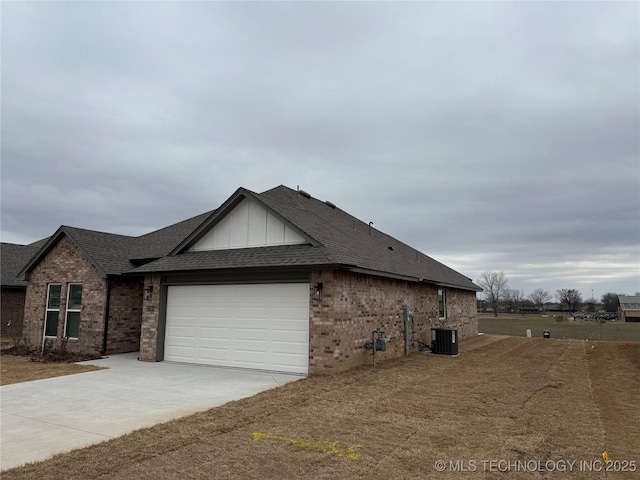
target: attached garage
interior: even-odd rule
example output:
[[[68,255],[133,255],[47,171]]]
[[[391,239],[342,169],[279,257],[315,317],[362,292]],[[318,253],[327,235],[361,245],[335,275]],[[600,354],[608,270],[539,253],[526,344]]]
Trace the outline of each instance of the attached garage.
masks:
[[[308,374],[309,338],[309,283],[282,283],[278,284],[212,285],[168,286],[164,360],[171,361],[304,374]]]

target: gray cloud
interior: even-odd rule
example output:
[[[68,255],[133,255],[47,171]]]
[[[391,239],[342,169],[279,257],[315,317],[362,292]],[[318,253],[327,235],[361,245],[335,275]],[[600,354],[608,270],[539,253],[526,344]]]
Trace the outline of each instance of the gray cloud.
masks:
[[[580,288],[584,294],[640,290],[640,97],[639,4],[618,2],[370,3],[225,3],[216,2],[16,3],[2,4],[2,241],[30,242],[50,234],[61,224],[138,235],[216,207],[240,185],[258,191],[282,184],[304,188],[474,278],[488,269],[504,270],[516,288]]]

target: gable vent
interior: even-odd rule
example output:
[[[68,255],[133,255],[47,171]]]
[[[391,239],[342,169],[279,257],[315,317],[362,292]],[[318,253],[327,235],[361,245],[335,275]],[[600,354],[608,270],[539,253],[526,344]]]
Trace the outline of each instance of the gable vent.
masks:
[[[299,190],[298,193],[304,197],[310,199],[311,197],[311,195],[305,191],[303,190]]]
[[[336,209],[337,208],[336,205],[329,201],[325,201],[325,204],[333,209]]]

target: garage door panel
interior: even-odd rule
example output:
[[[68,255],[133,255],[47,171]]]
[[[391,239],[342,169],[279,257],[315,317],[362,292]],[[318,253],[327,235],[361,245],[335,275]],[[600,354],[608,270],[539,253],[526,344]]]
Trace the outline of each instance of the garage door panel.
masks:
[[[173,316],[187,318],[193,318],[197,307],[186,305],[188,306],[178,305],[173,305],[171,309],[171,313]]]
[[[233,357],[234,363],[241,363],[247,365],[251,364],[253,368],[258,368],[264,364],[264,351],[260,350],[246,349],[239,348],[235,348],[233,352]]]
[[[260,329],[242,328],[240,327],[235,329],[234,341],[240,341],[247,340],[260,341],[266,343],[268,342],[269,333],[267,329]]]
[[[309,314],[309,284],[257,284],[253,285],[173,286],[168,288],[165,360],[288,372],[306,374],[308,370]]]
[[[199,328],[199,339],[205,341],[209,340],[214,341],[221,341],[228,342],[230,337],[230,328],[214,327],[203,327],[205,326]]]
[[[171,345],[167,346],[165,354],[170,355],[176,358],[175,362],[176,361],[185,361],[187,362],[194,358],[194,352],[195,348],[192,346],[185,346]]]
[[[274,329],[272,332],[272,340],[274,343],[278,342],[282,342],[302,344],[306,348],[308,340],[308,333],[302,330],[297,331],[289,330]]]
[[[302,305],[298,306],[289,306],[285,307],[281,306],[277,306],[272,309],[272,318],[284,321],[294,321],[307,313],[308,309],[307,305]]]
[[[168,329],[168,333],[173,337],[178,338],[184,337],[185,338],[193,338],[196,332],[196,328],[192,326],[172,326]]]
[[[199,314],[200,318],[205,319],[219,319],[224,320],[230,317],[230,307],[214,307],[204,306],[199,308]]]
[[[230,359],[230,353],[229,349],[225,348],[206,347],[200,346],[198,349],[198,354],[196,359],[199,360],[197,363],[201,363],[216,364],[212,362],[222,362],[229,363]]]
[[[256,320],[263,319],[265,314],[265,309],[263,305],[257,306],[252,307],[244,306],[240,306],[235,309],[235,317],[238,319],[245,319],[254,321]]]
[[[307,346],[299,343],[277,342],[273,342],[271,345],[271,350],[273,353],[299,355],[301,354],[308,355],[308,351]]]
[[[282,368],[298,369],[292,373],[306,373],[307,363],[307,357],[306,353],[301,355],[294,355],[290,354],[286,355],[282,354],[273,354],[273,364],[275,370],[279,367]]]

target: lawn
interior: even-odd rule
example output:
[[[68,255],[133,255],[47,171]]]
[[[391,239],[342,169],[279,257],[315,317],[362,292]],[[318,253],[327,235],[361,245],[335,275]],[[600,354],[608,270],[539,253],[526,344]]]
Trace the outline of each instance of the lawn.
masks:
[[[0,385],[5,385],[60,376],[73,374],[102,369],[103,367],[85,365],[78,365],[73,363],[57,362],[47,362],[45,363],[36,361],[32,362],[27,356],[17,356],[9,354],[2,354],[0,357]]]
[[[619,472],[639,467],[640,413],[637,400],[640,389],[640,343],[628,343],[483,335],[461,342],[459,357],[419,354],[362,367],[330,376],[312,377],[195,415],[131,433],[105,443],[59,455],[47,461],[3,472],[2,480],[39,478],[56,479],[126,479],[147,478],[170,479],[210,478],[223,479],[302,479],[544,478],[637,478],[638,472]],[[616,472],[605,474],[600,463],[606,450]],[[564,468],[564,472],[542,472],[553,468]]]
[[[535,315],[500,315],[496,317],[490,314],[481,314],[479,318],[479,331],[484,333],[522,336],[526,336],[526,330],[530,328],[533,337],[542,337],[545,330],[549,331],[552,338],[591,340],[604,340],[626,342],[640,342],[640,323],[611,322],[599,323],[595,321],[580,321],[566,320],[558,323],[552,316],[546,317]]]

